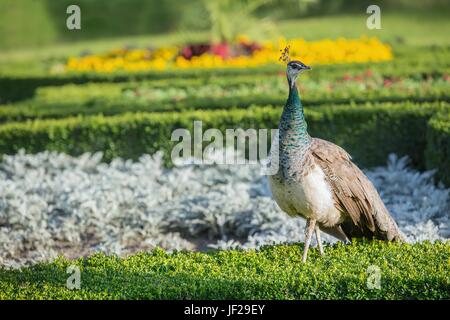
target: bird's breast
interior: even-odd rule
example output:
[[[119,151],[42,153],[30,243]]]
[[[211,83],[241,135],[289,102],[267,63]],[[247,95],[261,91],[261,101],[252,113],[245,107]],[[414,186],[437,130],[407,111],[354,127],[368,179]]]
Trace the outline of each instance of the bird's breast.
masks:
[[[301,174],[295,174],[295,172],[289,171],[283,173],[283,168],[280,168],[279,173],[269,177],[269,182],[273,197],[282,210],[291,216],[301,216],[307,219],[311,218],[317,220],[321,225],[328,226],[333,226],[343,221],[343,217],[340,211],[336,208],[332,192],[324,173],[318,165],[312,165],[307,170]]]

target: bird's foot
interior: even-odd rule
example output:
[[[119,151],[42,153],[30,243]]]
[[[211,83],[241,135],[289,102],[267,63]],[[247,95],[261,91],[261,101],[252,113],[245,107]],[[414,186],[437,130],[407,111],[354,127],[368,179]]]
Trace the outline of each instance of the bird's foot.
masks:
[[[318,245],[320,255],[322,255],[324,254],[324,250],[323,245],[321,239],[320,233],[320,229],[319,226],[316,225],[315,230],[317,243]]]
[[[316,220],[310,219],[308,219],[306,224],[305,233],[305,243],[304,250],[302,258],[302,262],[305,263],[307,259],[307,255],[309,247],[313,233],[315,229]]]

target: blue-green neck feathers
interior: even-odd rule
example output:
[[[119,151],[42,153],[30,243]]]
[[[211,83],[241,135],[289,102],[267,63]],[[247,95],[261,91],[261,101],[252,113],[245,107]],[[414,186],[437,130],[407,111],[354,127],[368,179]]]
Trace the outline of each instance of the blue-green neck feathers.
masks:
[[[279,126],[279,134],[281,151],[287,151],[298,148],[303,148],[309,144],[311,139],[307,131],[307,124],[305,119],[303,107],[300,98],[296,85],[291,85],[289,82],[289,95],[282,114]]]

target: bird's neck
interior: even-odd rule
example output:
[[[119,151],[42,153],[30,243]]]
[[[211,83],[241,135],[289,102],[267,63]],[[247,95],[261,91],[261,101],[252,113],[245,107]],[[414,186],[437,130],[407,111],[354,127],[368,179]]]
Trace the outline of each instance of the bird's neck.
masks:
[[[279,126],[279,135],[281,151],[288,151],[300,148],[301,149],[305,149],[310,144],[311,138],[308,133],[307,128],[307,124],[305,119],[303,107],[300,98],[296,84],[292,85],[289,85],[289,95],[282,114]]]

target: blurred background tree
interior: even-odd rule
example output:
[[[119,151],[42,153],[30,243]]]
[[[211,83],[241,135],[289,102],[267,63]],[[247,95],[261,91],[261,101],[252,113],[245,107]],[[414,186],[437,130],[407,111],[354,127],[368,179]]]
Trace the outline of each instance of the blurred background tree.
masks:
[[[21,47],[30,47],[63,42],[69,42],[93,39],[167,33],[176,31],[181,33],[208,32],[214,41],[228,41],[242,30],[256,39],[263,34],[276,32],[273,22],[283,19],[296,19],[314,16],[364,13],[368,5],[373,4],[372,0],[220,0],[213,1],[201,0],[94,0],[0,0],[0,49],[11,49]],[[381,0],[376,2],[385,10],[395,10],[403,12],[410,10],[448,10],[448,0]],[[66,7],[71,4],[79,4],[82,12],[82,31],[69,31],[66,27]]]
[[[275,26],[273,22],[270,18],[259,18],[255,16],[255,12],[262,7],[272,2],[271,0],[243,0],[239,1],[227,0],[220,0],[214,1],[202,0],[208,14],[211,40],[214,43],[230,43],[240,34],[244,31],[253,39],[258,40],[261,33],[274,34],[275,30]]]

